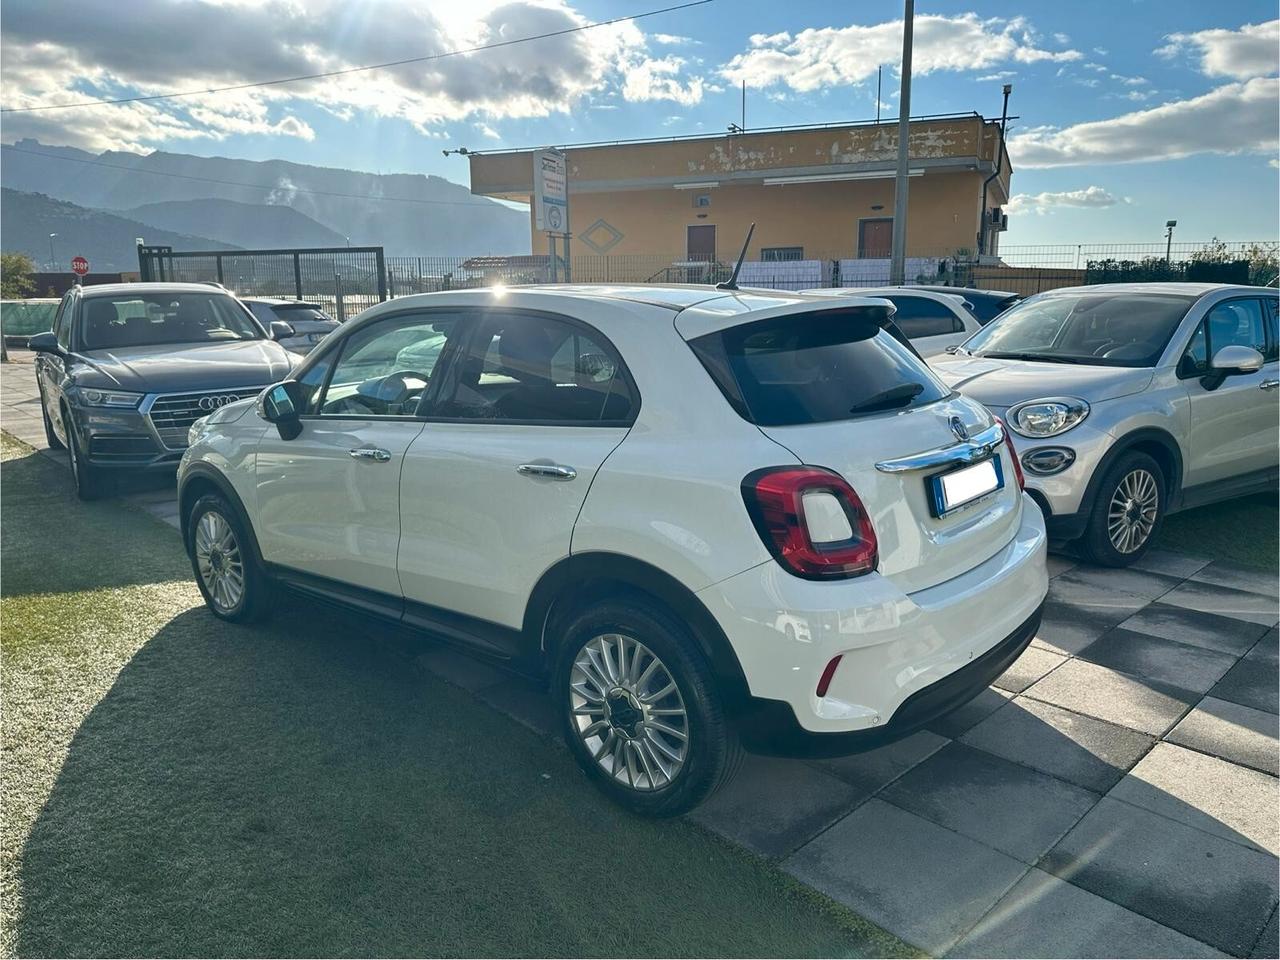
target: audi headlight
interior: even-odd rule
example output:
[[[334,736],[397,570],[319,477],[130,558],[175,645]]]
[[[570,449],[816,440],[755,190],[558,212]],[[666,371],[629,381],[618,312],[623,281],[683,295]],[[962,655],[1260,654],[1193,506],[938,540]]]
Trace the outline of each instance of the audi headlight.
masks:
[[[199,439],[204,431],[209,419],[208,415],[197,419],[189,426],[187,438],[187,443],[188,447],[193,446]]]
[[[1011,428],[1023,437],[1036,439],[1057,436],[1076,426],[1088,416],[1091,407],[1084,399],[1070,397],[1057,397],[1027,401],[1009,408],[1007,420]]]
[[[79,398],[86,404],[92,406],[119,408],[136,408],[143,398],[143,394],[122,391],[91,389],[83,389],[78,390]]]

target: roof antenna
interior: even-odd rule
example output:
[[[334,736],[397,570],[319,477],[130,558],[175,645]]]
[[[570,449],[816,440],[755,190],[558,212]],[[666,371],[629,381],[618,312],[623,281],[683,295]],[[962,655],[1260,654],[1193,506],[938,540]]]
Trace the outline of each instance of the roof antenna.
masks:
[[[716,285],[716,289],[725,290],[738,290],[737,281],[742,266],[745,259],[750,241],[756,224],[752,222],[749,228],[740,254],[729,279]]]

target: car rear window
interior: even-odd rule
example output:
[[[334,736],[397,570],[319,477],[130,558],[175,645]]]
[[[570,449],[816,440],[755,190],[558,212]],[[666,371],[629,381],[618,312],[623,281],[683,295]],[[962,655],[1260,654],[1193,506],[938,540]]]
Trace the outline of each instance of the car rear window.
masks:
[[[292,322],[299,321],[313,321],[332,322],[332,318],[325,314],[319,307],[309,304],[278,304],[271,306],[277,316],[284,320]]]
[[[919,406],[945,398],[950,394],[913,352],[883,327],[883,311],[856,308],[805,312],[743,324],[697,338],[689,343],[730,403],[747,420],[761,426],[784,426],[848,420],[864,415]]]

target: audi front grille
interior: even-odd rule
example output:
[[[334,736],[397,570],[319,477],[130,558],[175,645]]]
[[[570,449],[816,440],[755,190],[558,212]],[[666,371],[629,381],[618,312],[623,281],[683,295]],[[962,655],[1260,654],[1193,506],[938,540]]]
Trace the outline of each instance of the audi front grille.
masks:
[[[163,446],[169,449],[186,448],[188,428],[198,419],[234,401],[257,396],[265,387],[247,387],[231,390],[198,392],[158,395],[144,411]]]

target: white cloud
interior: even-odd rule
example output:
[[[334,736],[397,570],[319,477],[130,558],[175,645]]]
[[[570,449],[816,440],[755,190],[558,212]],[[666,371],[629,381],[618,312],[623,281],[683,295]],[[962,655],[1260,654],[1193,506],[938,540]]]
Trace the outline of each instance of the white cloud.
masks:
[[[1054,41],[1064,46],[1070,43],[1070,36],[1064,33],[1059,32],[1053,34]]]
[[[1139,76],[1126,76],[1114,73],[1110,75],[1110,79],[1131,86],[1147,85],[1149,82],[1145,77]]]
[[[1016,71],[1005,70],[977,77],[975,81],[979,82],[992,81],[998,81],[1007,79],[1016,76]]]
[[[1263,23],[1243,25],[1239,30],[1211,29],[1189,33],[1177,33],[1166,36],[1167,45],[1158,49],[1157,54],[1170,58],[1184,54],[1200,57],[1199,70],[1209,76],[1245,79],[1274,75],[1280,68],[1280,19]]]
[[[656,44],[665,45],[700,45],[701,41],[686,36],[663,33],[654,33],[649,36],[649,39]]]
[[[733,57],[720,71],[726,79],[758,88],[781,83],[801,93],[829,86],[862,82],[875,76],[879,65],[895,65],[900,61],[903,25],[901,19],[870,25],[808,29],[796,33],[757,34],[750,37],[750,49]],[[937,71],[983,71],[1002,64],[1078,60],[1082,55],[1076,50],[1049,51],[1037,46],[1032,29],[1024,19],[982,19],[972,12],[955,16],[919,15],[914,21],[913,73],[922,75]]]
[[[1069,191],[1051,192],[1043,192],[1036,194],[1015,194],[1006,205],[1006,210],[1011,213],[1034,213],[1041,215],[1061,207],[1100,209],[1114,206],[1120,203],[1129,203],[1128,198],[1118,198],[1100,186],[1092,185],[1085,188]]]
[[[343,0],[262,0],[133,0],[121,16],[101,19],[90,29],[65,30],[64,24],[77,22],[83,12],[74,0],[6,0],[0,46],[5,106],[18,107],[216,87],[424,56],[510,39],[572,29],[589,21],[566,0],[471,0],[466,4],[405,6],[395,0],[364,0],[354,8]],[[445,123],[464,119],[478,122],[566,113],[594,94],[623,90],[628,99],[669,100],[686,105],[700,101],[705,83],[680,58],[650,56],[649,42],[673,43],[683,38],[665,34],[659,42],[629,22],[434,61],[315,80],[168,101],[5,115],[5,140],[28,136],[95,149],[139,149],[176,139],[253,134],[313,138],[316,132],[296,114],[303,104],[345,120],[359,114],[403,119],[428,136]],[[173,37],[199,37],[200,43],[174,43]]]
[[[1082,123],[1063,128],[1038,127],[1009,139],[1009,151],[1016,167],[1050,167],[1097,163],[1126,163],[1177,158],[1200,154],[1234,154],[1250,152],[1275,152],[1280,144],[1280,81],[1274,78],[1257,78],[1247,82],[1225,85],[1196,98],[1171,103],[1109,119]]]

